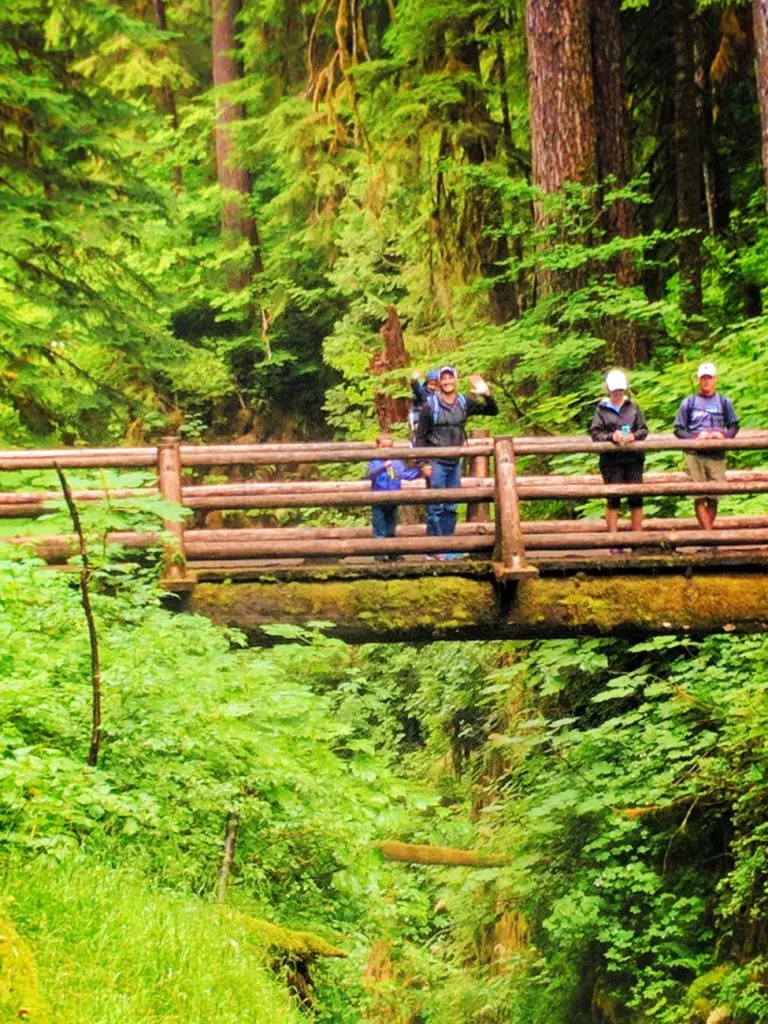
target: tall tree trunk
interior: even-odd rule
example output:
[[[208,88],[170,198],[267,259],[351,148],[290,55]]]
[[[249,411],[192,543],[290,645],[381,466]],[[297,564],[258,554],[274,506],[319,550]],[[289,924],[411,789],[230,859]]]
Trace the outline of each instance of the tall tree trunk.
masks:
[[[179,126],[175,95],[170,83],[166,80],[162,84],[159,90],[159,101],[161,109],[169,118],[175,133],[177,133]],[[164,32],[168,30],[165,0],[153,0],[153,8],[157,27]],[[177,189],[181,189],[183,182],[183,171],[181,165],[177,164],[173,166],[172,177],[174,185]]]
[[[387,374],[396,369],[405,368],[409,359],[405,346],[403,331],[396,308],[392,306],[388,309],[387,320],[380,330],[380,335],[384,344],[384,353],[376,352],[369,363],[369,370],[375,377]],[[410,404],[410,399],[379,392],[374,394],[374,406],[380,430],[387,431],[396,423],[401,423],[407,421]]]
[[[611,176],[619,187],[626,185],[631,179],[632,169],[628,110],[626,105],[624,71],[621,37],[620,0],[592,0],[592,24],[594,87],[596,118],[598,175],[600,182]],[[634,234],[632,204],[626,200],[616,200],[607,211],[607,226],[609,235],[628,238]],[[621,283],[634,284],[636,277],[631,262],[623,262],[617,272]]]
[[[532,176],[533,184],[550,193],[557,191],[566,180],[594,185],[597,175],[596,130],[591,48],[589,0],[528,0],[526,21],[529,59],[529,95],[531,122]]]
[[[768,209],[768,0],[753,0],[752,8],[756,54],[755,62],[756,70],[757,88],[760,110],[762,151],[763,166],[766,191],[766,205]]]
[[[221,214],[222,234],[227,245],[237,246],[247,239],[249,246],[249,258],[247,263],[230,276],[229,285],[235,291],[249,286],[255,273],[259,273],[262,268],[256,222],[249,209],[251,185],[249,172],[240,165],[233,141],[232,130],[234,125],[243,119],[244,113],[242,106],[225,97],[219,97],[216,102],[215,143],[217,178],[224,195]],[[230,86],[240,78],[237,57],[236,20],[239,8],[239,0],[212,0],[213,29],[212,34],[212,61],[214,86],[221,89]]]
[[[676,177],[677,225],[686,234],[679,242],[680,301],[682,314],[687,318],[701,314],[702,307],[701,256],[701,168],[695,78],[693,18],[695,14],[695,0],[671,0],[675,22],[674,32],[675,66],[675,103],[674,122]]]
[[[629,113],[627,109],[621,31],[620,0],[592,0],[592,47],[596,119],[598,179],[601,183],[613,178],[613,187],[622,187],[632,179],[632,166]],[[625,320],[611,320],[604,324],[611,362],[630,368],[637,359],[647,359],[650,347],[641,337],[636,324]],[[631,238],[634,234],[633,204],[627,200],[615,200],[605,212],[604,227],[608,237]],[[617,283],[624,288],[637,284],[638,277],[631,253],[627,252],[616,258],[614,268]]]
[[[529,62],[529,93],[533,184],[547,193],[556,193],[567,180],[593,186],[597,180],[596,122],[590,25],[590,0],[528,0],[526,22]],[[539,274],[539,290],[545,293],[554,290],[555,284],[550,273]],[[547,227],[547,217],[541,203],[535,203],[535,218],[539,228]],[[570,274],[569,284],[576,283]]]

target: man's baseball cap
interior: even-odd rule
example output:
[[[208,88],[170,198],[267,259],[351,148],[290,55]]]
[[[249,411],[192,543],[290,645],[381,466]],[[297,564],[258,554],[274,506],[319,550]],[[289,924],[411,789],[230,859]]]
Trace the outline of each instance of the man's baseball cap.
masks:
[[[608,391],[627,390],[627,379],[624,373],[618,370],[612,370],[606,375],[605,384]]]
[[[456,370],[453,366],[447,365],[440,368],[439,372],[440,378],[445,374],[453,376],[455,378],[459,378]]]
[[[709,376],[716,377],[716,366],[711,362],[703,362],[698,366],[697,373],[697,378],[700,378],[704,376]]]

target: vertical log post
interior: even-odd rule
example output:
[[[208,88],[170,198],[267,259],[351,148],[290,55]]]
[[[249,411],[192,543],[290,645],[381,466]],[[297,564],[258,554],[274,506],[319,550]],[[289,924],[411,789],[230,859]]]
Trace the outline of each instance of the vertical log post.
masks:
[[[163,437],[157,448],[158,460],[159,489],[163,499],[182,504],[182,489],[180,443],[179,437]],[[179,581],[186,578],[184,551],[184,528],[182,522],[166,520],[163,527],[172,537],[165,551],[165,577],[170,581]]]
[[[490,456],[482,454],[470,455],[469,461],[470,465],[470,476],[474,478],[483,478],[489,475]],[[467,522],[486,523],[490,522],[490,511],[489,504],[484,502],[468,505],[467,516]],[[490,435],[487,429],[478,428],[470,431],[470,437],[478,439],[488,438]]]
[[[536,574],[535,567],[527,565],[519,508],[516,478],[514,442],[511,438],[497,438],[494,443],[496,530],[496,544],[493,557],[493,567],[495,575],[500,582],[517,579]]]

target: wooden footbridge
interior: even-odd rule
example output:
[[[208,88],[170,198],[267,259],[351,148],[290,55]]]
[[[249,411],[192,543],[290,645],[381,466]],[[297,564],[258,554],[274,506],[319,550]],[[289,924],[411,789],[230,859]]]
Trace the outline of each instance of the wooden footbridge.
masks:
[[[365,462],[382,454],[368,443],[189,445],[168,437],[155,447],[0,451],[0,471],[90,471],[143,469],[157,473],[150,486],[73,489],[76,505],[121,504],[156,494],[189,510],[187,521],[166,520],[163,530],[112,532],[107,539],[128,549],[165,547],[165,584],[184,608],[244,629],[255,643],[267,641],[263,625],[327,623],[330,631],[354,641],[462,638],[522,638],[612,634],[632,636],[684,631],[696,636],[717,631],[768,631],[768,514],[723,516],[712,531],[700,530],[694,518],[646,518],[643,531],[608,534],[602,519],[530,517],[536,502],[570,510],[591,498],[636,494],[667,500],[686,497],[768,493],[768,469],[731,470],[723,482],[695,484],[680,472],[647,472],[641,485],[604,485],[599,475],[546,472],[550,456],[614,450],[583,437],[489,437],[478,430],[465,448],[429,449],[430,457],[465,457],[469,472],[459,489],[428,490],[423,480],[405,483],[401,492],[373,492],[362,477]],[[423,522],[402,523],[393,539],[374,539],[366,522],[371,505],[422,506],[435,501],[467,504],[467,517],[452,537],[428,537]],[[62,501],[61,491],[23,486],[0,494],[0,520],[35,519]],[[768,450],[768,431],[745,431],[729,441],[681,441],[670,435],[652,435],[634,448],[645,451],[715,449]],[[6,542],[30,545],[51,564],[64,566],[79,546],[75,534],[12,536]],[[269,518],[268,525],[211,525],[212,514],[238,509],[246,523]],[[414,459],[415,450],[399,446],[387,452],[393,458]],[[230,477],[226,483],[197,482],[209,471]],[[338,525],[339,514],[349,520],[355,509],[364,518],[355,525]],[[293,479],[273,479],[290,466]]]

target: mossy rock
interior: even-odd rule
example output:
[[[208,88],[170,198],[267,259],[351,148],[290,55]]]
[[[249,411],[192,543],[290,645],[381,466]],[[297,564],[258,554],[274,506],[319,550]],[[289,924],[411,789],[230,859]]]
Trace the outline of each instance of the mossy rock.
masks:
[[[33,954],[6,915],[0,912],[0,1024],[23,1021],[29,1024],[48,1024],[49,1018],[39,992],[36,966]]]
[[[686,996],[686,1003],[692,1014],[690,1020],[696,1024],[705,1024],[717,1010],[725,1011],[726,1017],[720,1019],[727,1019],[727,1008],[719,1006],[721,986],[733,969],[733,965],[727,963],[718,965],[707,973],[696,978],[689,987]]]

